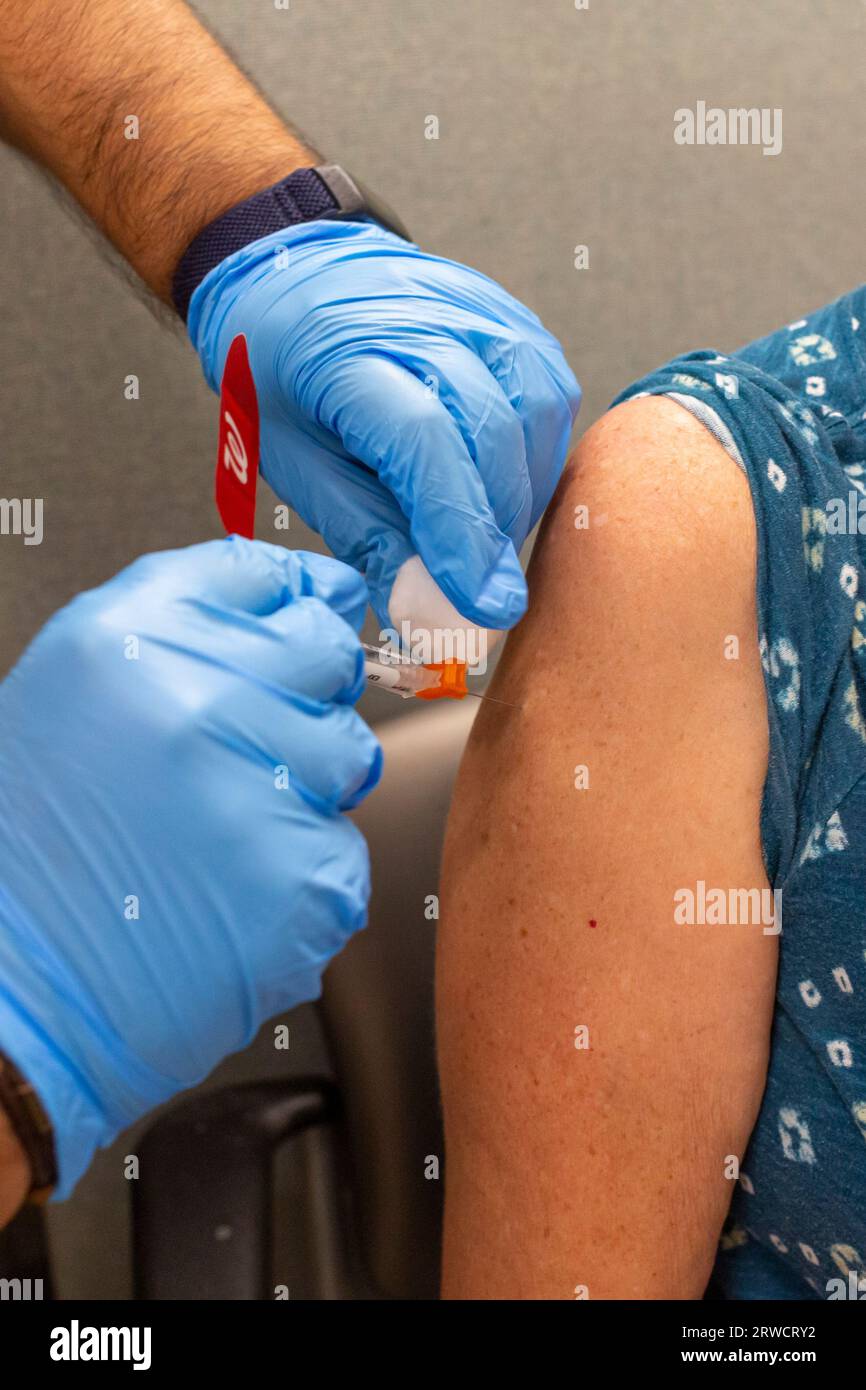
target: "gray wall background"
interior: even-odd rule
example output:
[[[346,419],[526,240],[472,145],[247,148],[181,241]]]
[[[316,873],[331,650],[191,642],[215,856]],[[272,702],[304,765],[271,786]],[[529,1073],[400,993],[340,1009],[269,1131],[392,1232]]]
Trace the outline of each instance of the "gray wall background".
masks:
[[[861,0],[591,0],[585,12],[562,0],[293,0],[287,13],[268,0],[201,0],[196,8],[270,97],[318,146],[381,191],[429,249],[476,265],[530,304],[561,339],[586,391],[580,427],[589,425],[619,388],[677,351],[704,346],[727,349],[794,318],[862,280],[866,266],[862,163],[866,10]],[[37,172],[9,151],[0,150],[4,215],[0,284],[0,418],[3,422],[0,493],[45,499],[45,538],[41,547],[24,547],[20,538],[0,537],[0,670],[6,670],[47,616],[80,589],[101,582],[142,551],[188,543],[220,534],[211,496],[217,406],[182,335],[160,326]],[[52,1216],[64,1291],[85,1296],[125,1291],[125,1215],[113,1157],[105,1156],[68,1207]],[[782,107],[785,148],[775,159],[754,148],[681,148],[673,142],[673,112],[700,99],[722,106]],[[302,1014],[293,1034],[292,1065],[305,1069],[317,1056],[316,1032]],[[271,1048],[232,1062],[231,1075],[260,1074],[274,1063]],[[364,708],[373,721],[396,712],[385,697],[370,695]],[[141,400],[123,400],[124,376],[140,376]],[[298,522],[290,544],[316,548],[317,542]],[[573,269],[577,243],[590,247],[590,269]],[[439,142],[424,139],[425,116],[440,119]]]

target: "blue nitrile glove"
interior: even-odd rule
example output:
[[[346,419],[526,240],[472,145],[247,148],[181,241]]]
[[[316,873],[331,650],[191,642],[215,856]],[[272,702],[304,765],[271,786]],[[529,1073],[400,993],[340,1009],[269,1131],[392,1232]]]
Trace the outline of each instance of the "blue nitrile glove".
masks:
[[[338,561],[233,538],[141,558],[104,586],[79,596],[46,625],[0,688],[0,1044],[40,1094],[54,1124],[60,1173],[59,1195],[67,1196],[95,1151],[151,1107],[205,1077],[223,1056],[248,1044],[265,1018],[318,994],[322,969],[365,920],[369,878],[366,843],[344,814],[377,783],[380,747],[352,706],[363,686],[363,660],[356,634],[367,602],[363,581]]]
[[[388,626],[388,602],[396,571],[416,552],[459,613],[483,627],[510,628],[526,610],[526,586],[516,553],[545,508],[560,476],[581,392],[558,344],[531,312],[488,278],[468,267],[431,255],[370,223],[316,221],[276,232],[234,253],[207,275],[192,297],[188,325],[210,385],[218,391],[227,350],[236,334],[245,333],[259,400],[262,474],[275,492],[324,538],[335,555],[365,573],[379,621]]]

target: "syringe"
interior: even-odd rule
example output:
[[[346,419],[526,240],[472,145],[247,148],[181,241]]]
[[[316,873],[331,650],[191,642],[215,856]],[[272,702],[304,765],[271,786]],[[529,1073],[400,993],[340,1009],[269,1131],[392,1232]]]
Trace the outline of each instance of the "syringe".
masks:
[[[371,644],[362,643],[365,659],[365,670],[367,683],[406,699],[415,698],[430,700],[443,698],[462,699],[468,695],[502,704],[509,703],[468,689],[466,682],[467,663],[452,660],[428,665],[423,665],[386,647],[381,649]]]
[[[365,659],[365,671],[367,682],[406,699],[415,697],[427,699],[448,698],[462,698],[469,693],[466,684],[466,663],[452,661],[425,666],[387,647],[381,648],[362,642]]]

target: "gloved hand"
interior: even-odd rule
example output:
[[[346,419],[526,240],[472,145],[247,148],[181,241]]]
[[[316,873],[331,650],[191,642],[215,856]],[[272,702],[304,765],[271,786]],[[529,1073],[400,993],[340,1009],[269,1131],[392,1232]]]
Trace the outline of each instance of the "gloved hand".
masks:
[[[369,874],[364,838],[341,812],[356,804],[379,779],[380,747],[352,706],[363,686],[363,658],[356,635],[367,597],[360,577],[334,560],[234,538],[142,558],[102,587],[81,595],[49,621],[0,688],[0,1043],[40,1095],[54,1123],[60,1172],[59,1196],[67,1195],[99,1146],[156,1104],[203,1078],[224,1055],[248,1044],[265,1018],[318,994],[322,969],[365,919]]]
[[[205,278],[192,297],[188,327],[211,387],[219,389],[227,350],[236,334],[245,333],[259,401],[262,473],[268,483],[326,542],[335,555],[365,573],[378,620],[388,627],[388,602],[396,571],[416,552],[459,613],[483,627],[510,628],[526,610],[526,587],[516,552],[546,507],[561,472],[581,393],[558,344],[530,311],[479,272],[424,252],[374,224],[319,220],[270,235],[229,256]]]

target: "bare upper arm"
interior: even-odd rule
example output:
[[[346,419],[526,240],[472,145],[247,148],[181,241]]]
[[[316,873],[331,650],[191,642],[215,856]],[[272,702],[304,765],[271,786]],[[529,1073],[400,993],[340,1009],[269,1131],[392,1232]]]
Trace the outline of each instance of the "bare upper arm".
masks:
[[[529,614],[510,640],[491,692],[521,708],[482,707],[460,772],[446,843],[437,974],[438,1030],[447,1142],[445,1296],[571,1297],[580,1285],[593,1297],[701,1297],[731,1193],[725,1156],[742,1154],[756,1116],[765,1078],[776,964],[776,938],[757,925],[677,925],[673,894],[702,880],[709,886],[767,889],[759,838],[759,808],[769,748],[754,599],[755,528],[747,481],[712,436],[675,403],[650,397],[615,408],[585,436],[565,476],[532,559]],[[589,528],[575,529],[577,506],[588,507]],[[576,789],[575,768],[587,767],[589,787]],[[579,1027],[588,1028],[588,1049],[574,1046]],[[731,636],[739,640],[739,659],[726,659]]]

